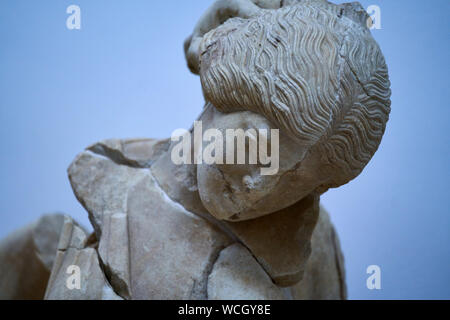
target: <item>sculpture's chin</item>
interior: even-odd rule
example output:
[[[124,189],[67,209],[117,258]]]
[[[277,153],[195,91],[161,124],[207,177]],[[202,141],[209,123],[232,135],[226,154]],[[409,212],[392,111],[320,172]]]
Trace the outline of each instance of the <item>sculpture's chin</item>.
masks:
[[[231,199],[225,196],[220,201],[216,201],[216,199],[212,199],[209,197],[203,198],[202,201],[203,204],[210,214],[219,220],[234,221],[233,218],[239,215],[239,209]]]
[[[225,194],[222,199],[202,199],[203,204],[210,214],[219,220],[223,220],[233,222],[243,221],[255,219],[260,217],[266,215],[270,214],[272,212],[256,212],[249,207],[240,204],[242,203],[233,196],[230,197]]]
[[[199,165],[197,174],[199,193],[204,207],[208,210],[211,215],[220,220],[235,221],[240,221],[254,219],[272,212],[261,210],[256,212],[252,210],[255,204],[265,197],[271,192],[274,185],[273,177],[262,177],[252,170],[247,165],[235,166],[228,166],[228,168],[222,168],[216,165]],[[244,173],[238,172],[240,168]]]
[[[270,176],[261,176],[257,167],[246,165],[198,165],[197,170],[197,182],[199,195],[203,205],[211,215],[220,220],[235,222],[256,219],[277,212],[293,205],[316,190],[323,180],[318,179],[318,174],[309,175],[303,171],[310,172],[315,169],[314,165],[317,161],[313,158],[305,160],[305,165],[296,170],[289,171],[283,168],[280,175]]]
[[[230,184],[225,180],[224,175],[216,166],[210,166],[202,165],[198,167],[198,184],[200,197],[203,204],[210,214],[220,220],[225,220],[232,221],[241,211],[245,206],[242,200],[238,197]]]
[[[199,195],[203,205],[211,215],[218,219],[233,222],[250,220],[259,218],[273,213],[283,209],[295,203],[300,200],[305,196],[309,194],[309,190],[303,190],[296,188],[298,181],[294,176],[289,175],[280,179],[280,176],[263,176],[259,174],[259,168],[248,165],[233,165],[229,166],[219,165],[199,165],[197,168],[197,179]]]

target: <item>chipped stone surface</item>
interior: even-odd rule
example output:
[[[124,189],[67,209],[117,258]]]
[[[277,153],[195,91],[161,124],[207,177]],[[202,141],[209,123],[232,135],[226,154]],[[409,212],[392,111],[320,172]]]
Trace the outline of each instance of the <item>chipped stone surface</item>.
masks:
[[[9,299],[43,299],[52,267],[56,256],[58,240],[59,239],[64,218],[63,215],[57,214],[52,215],[45,215],[36,222],[22,229],[15,232],[0,242],[0,300]]]
[[[141,299],[206,299],[206,278],[212,263],[221,249],[229,244],[229,239],[221,232],[204,220],[186,212],[181,208],[168,201],[149,176],[136,185],[131,191],[128,198],[128,211],[130,218],[130,241],[132,268],[132,298]]]
[[[306,263],[311,252],[311,237],[317,222],[319,211],[319,201],[318,197],[311,196],[290,207],[268,216],[253,220],[233,223],[227,223],[227,225],[238,238],[248,247],[277,285],[284,287],[288,287],[297,283],[302,279]]]
[[[207,213],[202,204],[198,191],[196,172],[196,166],[192,165],[178,166],[173,163],[171,156],[174,144],[171,144],[166,152],[162,153],[158,159],[154,163],[151,167],[151,171],[158,183],[171,199],[178,203],[183,202],[183,206],[188,210],[192,212],[202,212]]]
[[[276,286],[260,265],[246,248],[239,244],[234,244],[223,250],[214,266],[208,282],[208,299],[213,300],[278,300],[285,299],[282,289]]]
[[[163,151],[167,150],[168,146],[168,140],[144,139],[125,139],[121,140],[117,139],[111,139],[96,143],[86,149],[112,159],[115,163],[131,166],[131,167],[144,168],[150,167],[153,162],[158,158]]]
[[[227,165],[220,163],[203,163],[198,169],[197,179],[202,202],[211,214],[220,220],[239,221],[254,219],[279,211],[301,200],[310,194],[320,194],[348,183],[360,175],[379,147],[389,118],[391,90],[387,66],[381,50],[367,27],[368,15],[360,4],[337,5],[323,0],[303,0],[295,4],[272,10],[260,9],[249,1],[217,1],[200,20],[201,28],[195,28],[190,49],[197,48],[200,78],[205,99],[215,112],[213,117],[204,117],[204,126],[211,126],[220,130],[224,128],[261,129],[279,130],[279,164],[279,170],[270,176],[259,173],[257,164]],[[188,62],[192,65],[191,57],[196,55],[187,54]]]
[[[205,34],[223,23],[230,18],[249,18],[261,13],[263,9],[278,9],[283,5],[292,5],[302,1],[300,0],[233,0],[223,1],[219,0],[214,2],[207,10],[200,19],[195,27],[191,36],[186,39],[184,46],[185,54],[188,66],[191,72],[197,75],[200,71],[199,58],[201,55],[200,44],[202,39]],[[316,0],[320,2],[325,0]]]
[[[58,250],[55,262],[44,299],[51,300],[122,300],[113,290],[109,284],[102,270],[97,253],[96,248],[88,246],[88,237],[85,231],[70,218],[66,217],[58,246]],[[66,285],[71,275],[68,271],[70,266],[75,266],[79,267],[80,273],[80,288],[71,289]]]
[[[15,268],[0,266],[2,284],[15,297],[27,295],[33,298],[41,295],[49,270],[53,266],[46,294],[47,299],[341,299],[346,297],[344,263],[338,239],[327,213],[319,208],[319,196],[331,188],[337,188],[356,178],[370,161],[380,145],[390,113],[390,84],[386,62],[367,25],[368,15],[359,3],[336,4],[323,0],[216,0],[201,18],[185,44],[186,59],[192,72],[199,74],[206,105],[198,120],[208,129],[223,132],[229,129],[278,132],[264,139],[270,147],[270,165],[260,159],[243,163],[223,163],[219,150],[213,149],[216,161],[176,165],[171,158],[175,141],[147,139],[107,140],[91,145],[75,159],[68,171],[71,184],[77,198],[88,212],[96,234],[90,236],[70,218],[65,220],[54,264],[54,240],[57,236],[51,224],[36,229],[35,225],[18,232],[0,244],[0,260],[14,262]],[[66,288],[67,267],[73,265],[81,267],[82,285],[80,291]],[[28,280],[33,291],[22,292],[24,271],[29,267],[36,274]],[[189,145],[184,152],[194,151],[196,161],[204,146],[201,142]],[[248,145],[256,145],[256,134],[249,134]],[[226,146],[227,152],[234,151],[235,146]],[[255,155],[251,149],[245,156]],[[7,291],[0,286],[0,295]]]
[[[69,175],[75,194],[88,211],[99,241],[99,255],[114,289],[123,297],[134,299],[203,299],[206,295],[206,278],[213,262],[221,249],[228,245],[230,241],[227,236],[205,220],[194,215],[170,199],[159,186],[148,169],[138,169],[118,164],[103,156],[88,151],[81,154],[70,167]]]
[[[294,299],[303,300],[338,300],[347,298],[347,293],[345,279],[345,275],[344,260],[337,236],[327,211],[321,208],[319,220],[312,237],[312,253],[306,265],[305,272],[303,279],[300,283],[291,288],[292,295]]]
[[[232,223],[215,220],[211,215],[208,221],[188,211],[178,203],[173,201],[160,186],[149,169],[136,168],[120,164],[102,155],[87,151],[79,155],[70,168],[69,174],[75,193],[90,214],[99,242],[99,255],[105,271],[115,291],[123,297],[131,299],[206,299],[207,279],[220,252],[234,241],[241,242],[265,275],[275,287],[289,287],[299,283],[306,269],[305,277],[309,279],[317,272],[310,267],[307,271],[306,265],[311,251],[311,237],[317,222],[319,212],[318,197],[308,197],[297,204],[275,214],[252,220]],[[241,283],[230,283],[229,287],[234,287],[239,297]],[[326,250],[335,252],[326,246],[335,245],[327,242],[323,244]],[[321,233],[332,232],[329,227],[324,231],[322,222]],[[323,294],[324,287],[315,289]],[[323,239],[316,240],[316,247]],[[301,299],[301,295],[292,295]],[[159,175],[160,179],[167,175]]]

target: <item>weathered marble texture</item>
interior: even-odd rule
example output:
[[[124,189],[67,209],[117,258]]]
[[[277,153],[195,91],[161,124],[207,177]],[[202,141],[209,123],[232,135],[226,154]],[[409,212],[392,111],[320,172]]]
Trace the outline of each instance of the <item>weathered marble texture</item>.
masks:
[[[369,16],[359,3],[336,5],[322,0],[303,0],[289,4],[277,2],[283,6],[278,9],[259,8],[250,1],[225,2],[217,1],[200,21],[199,27],[194,30],[193,41],[186,54],[190,67],[195,55],[205,100],[217,111],[207,119],[219,128],[223,126],[267,127],[280,130],[280,170],[276,175],[266,176],[259,174],[254,165],[226,167],[227,171],[217,164],[199,166],[198,177],[201,200],[210,213],[220,220],[241,221],[260,217],[290,206],[312,193],[322,194],[331,188],[337,188],[356,178],[369,162],[379,147],[389,118],[391,90],[387,67],[383,54],[367,26]],[[218,187],[230,190],[225,197],[216,191]],[[215,7],[222,5],[229,9]]]
[[[58,214],[53,215],[45,215],[37,221],[13,233],[6,238],[0,241],[0,300],[15,299],[39,300],[43,299],[57,251],[57,246],[65,216]]]
[[[123,300],[113,290],[103,272],[102,267],[99,261],[96,246],[95,238],[89,238],[87,233],[74,221],[70,218],[66,216],[62,230],[55,261],[45,295],[45,300]],[[70,266],[77,266],[80,270],[80,289],[75,289],[67,287],[67,283],[71,274],[68,273]]]
[[[76,241],[60,240],[60,249],[47,293],[48,299],[73,299],[84,298],[97,299],[112,298],[103,294],[109,284],[116,295],[126,299],[287,299],[297,296],[296,290],[302,289],[300,280],[304,278],[308,287],[314,286],[316,296],[334,299],[345,298],[345,283],[337,238],[332,241],[311,240],[317,238],[316,234],[325,234],[332,237],[334,230],[325,211],[319,211],[317,199],[312,198],[277,215],[255,220],[234,223],[220,221],[204,213],[194,214],[169,197],[152,174],[152,167],[165,152],[149,153],[149,149],[165,143],[161,141],[143,140],[107,140],[91,146],[77,157],[69,169],[69,176],[76,196],[85,207],[94,226],[97,244],[89,246],[85,234]],[[73,264],[81,264],[82,274],[84,269],[95,270],[86,272],[88,278],[96,279],[86,292],[73,292],[65,289],[65,267]],[[326,252],[333,256],[321,256],[310,263],[308,259],[309,255],[318,256],[317,252]],[[141,165],[136,164],[135,159],[142,159]],[[298,299],[306,296],[298,294]],[[316,264],[322,264],[321,269]]]
[[[345,270],[344,259],[337,234],[330,220],[330,216],[325,209],[321,208],[319,219],[311,240],[312,252],[306,264],[303,280],[291,288],[292,297],[297,300],[326,300],[347,299],[347,289],[345,281]]]
[[[202,16],[196,25],[192,34],[185,42],[184,47],[188,66],[193,74],[198,74],[200,70],[199,62],[201,41],[204,35],[211,30],[219,26],[232,17],[237,17],[246,19],[260,14],[261,9],[278,9],[281,7],[298,3],[302,0],[222,0],[214,1],[214,2]]]
[[[208,298],[212,300],[223,300],[231,297],[237,300],[259,300],[263,299],[278,300],[286,299],[282,289],[273,284],[270,278],[258,264],[258,263],[252,255],[245,247],[240,244],[234,244],[222,250],[208,278]]]
[[[320,195],[329,189],[344,185],[359,175],[377,150],[385,130],[390,110],[390,85],[387,68],[382,52],[367,28],[368,15],[359,3],[336,5],[324,0],[216,0],[202,17],[185,44],[186,59],[192,72],[199,75],[206,101],[204,110],[198,119],[206,128],[225,129],[280,129],[279,170],[273,175],[260,175],[261,165],[184,164],[175,166],[170,156],[176,144],[168,140],[139,139],[129,140],[108,140],[94,144],[77,156],[68,170],[70,182],[77,198],[87,211],[95,232],[90,236],[70,218],[65,218],[54,264],[50,254],[37,259],[34,247],[29,245],[29,229],[4,242],[3,252],[25,252],[32,266],[45,276],[37,278],[35,297],[41,295],[49,268],[53,265],[45,296],[49,299],[346,299],[344,262],[337,235],[327,212],[320,207]],[[80,291],[67,288],[67,266],[79,265],[82,277]],[[15,280],[7,283],[7,287],[23,290],[18,275],[7,268]],[[53,242],[58,231],[42,241]],[[26,261],[18,261],[16,269],[20,271]]]

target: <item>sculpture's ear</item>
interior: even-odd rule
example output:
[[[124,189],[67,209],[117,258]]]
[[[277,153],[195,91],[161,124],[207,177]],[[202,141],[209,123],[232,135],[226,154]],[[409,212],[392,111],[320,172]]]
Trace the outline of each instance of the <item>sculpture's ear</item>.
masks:
[[[362,5],[358,2],[350,2],[352,3],[347,3],[341,4],[338,6],[340,9],[340,15],[346,17],[360,25],[364,27],[364,28],[368,28],[371,19],[369,15]]]

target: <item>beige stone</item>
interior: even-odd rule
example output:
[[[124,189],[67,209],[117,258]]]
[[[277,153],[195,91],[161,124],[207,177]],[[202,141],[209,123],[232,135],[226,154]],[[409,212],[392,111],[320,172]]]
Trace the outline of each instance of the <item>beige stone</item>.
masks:
[[[89,237],[74,221],[66,220],[46,294],[48,299],[317,299],[346,299],[344,262],[338,239],[327,213],[319,207],[320,194],[349,182],[361,173],[380,145],[390,113],[390,85],[387,67],[382,53],[367,27],[368,15],[359,3],[336,5],[324,0],[216,0],[200,19],[185,45],[186,59],[192,72],[199,74],[205,99],[205,108],[199,118],[205,129],[275,130],[280,133],[266,140],[279,167],[269,175],[261,161],[250,164],[192,163],[174,164],[171,151],[176,150],[176,141],[151,139],[107,140],[90,146],[75,159],[69,169],[69,178],[76,197],[88,212],[96,234]],[[66,288],[67,266],[78,265],[82,270],[82,282],[86,284],[79,291]],[[200,145],[193,143],[188,151],[198,154]],[[41,258],[48,266],[52,255]],[[246,143],[250,144],[256,140],[254,135]],[[20,241],[14,238],[8,246]]]
[[[213,300],[281,300],[286,298],[283,293],[282,289],[273,284],[270,278],[246,248],[239,244],[235,244],[223,250],[213,268],[208,281],[208,299]]]
[[[258,218],[286,208],[312,193],[320,194],[346,184],[358,176],[372,158],[381,142],[390,114],[390,84],[386,62],[380,49],[367,26],[368,15],[360,4],[335,5],[326,1],[306,0],[274,10],[257,8],[249,15],[240,15],[241,10],[234,10],[236,16],[204,33],[197,49],[200,78],[204,95],[209,107],[216,110],[212,117],[203,112],[203,121],[215,127],[236,127],[279,130],[280,172],[266,177],[260,174],[258,165],[223,166],[218,163],[199,166],[197,177],[202,202],[209,212],[219,220],[240,221]],[[219,10],[207,13],[212,17],[221,16]],[[242,3],[242,12],[246,12],[246,6]]]
[[[311,240],[312,252],[306,264],[304,276],[302,281],[291,288],[292,297],[297,300],[338,300],[347,298],[347,292],[345,280],[345,271],[344,260],[336,232],[331,222],[328,212],[321,207],[319,220]]]
[[[243,221],[252,219],[276,212],[292,205],[311,192],[308,182],[310,180],[317,182],[317,174],[310,169],[309,175],[304,175],[302,180],[307,187],[302,189],[298,184],[297,163],[306,156],[306,151],[286,135],[281,134],[278,141],[272,141],[272,135],[267,136],[268,151],[272,150],[272,144],[279,142],[277,150],[278,158],[271,166],[274,174],[262,175],[261,170],[269,168],[265,166],[244,164],[239,165],[233,164],[202,164],[197,166],[197,184],[201,202],[210,214],[219,220],[236,221]],[[275,129],[264,117],[253,112],[245,111],[241,112],[225,113],[219,111],[211,104],[207,104],[200,118],[205,132],[209,129],[219,130],[225,138],[227,130],[243,130],[247,132],[254,131],[257,136],[257,131]],[[236,155],[236,144],[234,149],[226,149],[227,140],[224,145],[224,155],[232,150]],[[252,140],[259,148],[259,138],[248,135],[253,138],[246,141]],[[203,148],[207,147],[208,143],[204,143]]]
[[[68,171],[75,193],[90,214],[99,242],[99,255],[112,285],[121,296],[134,299],[202,299],[206,297],[206,279],[214,261],[221,250],[230,243],[229,238],[208,222],[187,211],[181,206],[170,199],[160,188],[148,169],[139,169],[117,164],[109,159],[90,152],[85,152],[76,159]]]
[[[150,167],[153,162],[165,151],[167,150],[169,141],[165,140],[147,139],[144,138],[140,139],[126,139],[122,140],[116,139],[111,139],[96,143],[86,149],[97,154],[102,155],[111,159],[115,162],[119,164],[127,165],[131,167],[144,168]]]
[[[121,298],[114,292],[104,274],[98,256],[97,251],[95,247],[89,247],[89,239],[85,231],[71,219],[67,217],[64,222],[63,229],[59,243],[56,259],[48,285],[45,296],[45,300],[121,300]],[[74,271],[68,268],[72,266],[79,268],[80,276],[80,288],[68,286]]]
[[[311,196],[292,206],[268,216],[253,220],[233,223],[227,223],[227,225],[236,237],[249,248],[258,261],[276,284],[282,287],[287,287],[297,284],[302,278],[304,273],[305,267],[311,253],[311,238],[317,222],[319,214],[319,206],[318,197]]]
[[[276,283],[280,287],[289,287],[296,284],[302,279],[311,250],[311,237],[319,215],[318,197],[311,196],[296,204],[281,211],[258,219],[239,222],[223,222],[206,213],[204,209],[200,212],[191,212],[167,195],[149,169],[136,168],[117,163],[102,155],[87,151],[78,156],[70,168],[69,175],[76,194],[89,212],[99,239],[99,254],[111,284],[122,297],[137,299],[203,299],[207,296],[206,289],[207,279],[221,250],[233,242],[241,242],[251,253],[271,283],[268,289]],[[228,285],[236,288],[236,296],[240,295],[239,283]],[[168,161],[162,160],[166,167],[171,173],[172,165]],[[124,158],[119,150],[113,159]],[[152,165],[157,166],[159,161],[166,158],[164,154]],[[159,174],[159,179],[163,179],[171,175]],[[156,172],[164,172],[162,164]],[[147,162],[144,155],[137,155]],[[329,228],[321,233],[334,231]],[[88,150],[99,150],[91,146]],[[120,188],[113,187],[120,182]],[[324,243],[325,247],[334,244]]]
[[[0,300],[12,299],[29,300],[38,300],[43,298],[45,292],[57,251],[57,246],[61,231],[64,219],[63,215],[56,214],[54,215],[45,215],[36,222],[20,230],[15,232],[0,242]]]

